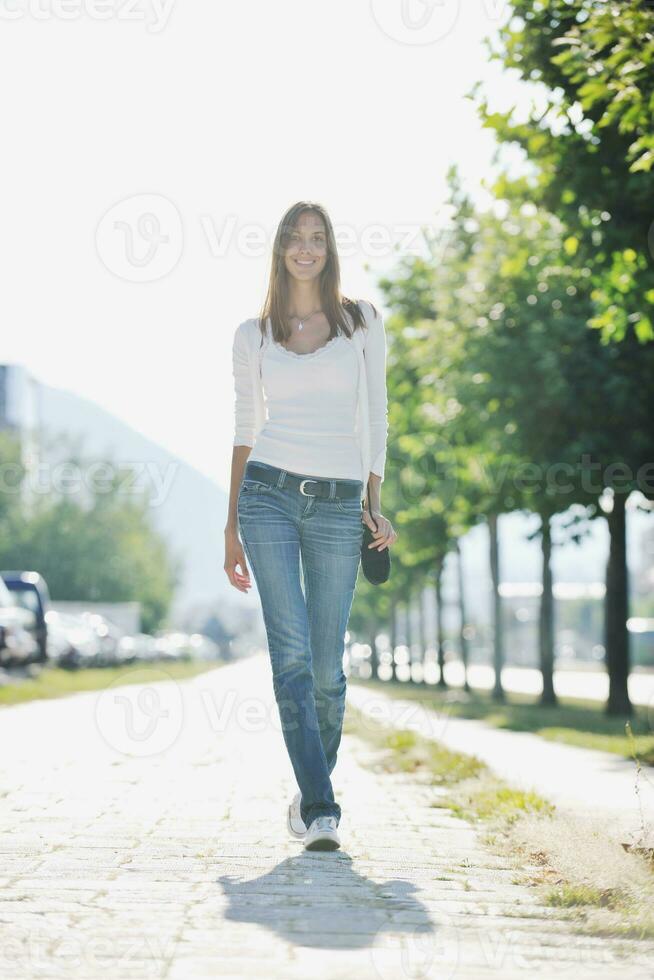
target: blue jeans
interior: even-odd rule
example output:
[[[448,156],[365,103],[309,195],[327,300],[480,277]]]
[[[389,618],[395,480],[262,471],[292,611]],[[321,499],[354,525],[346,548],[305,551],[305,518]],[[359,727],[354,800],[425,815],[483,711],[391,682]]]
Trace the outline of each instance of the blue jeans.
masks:
[[[271,485],[248,476],[250,462],[246,467],[236,503],[243,548],[259,592],[269,650],[273,684],[284,740],[301,794],[300,813],[307,827],[319,815],[333,815],[339,823],[342,809],[335,800],[330,776],[334,767],[341,738],[347,682],[343,670],[344,640],[357,578],[363,532],[362,509],[363,481],[345,481],[359,486],[357,497],[335,497],[336,481],[330,485],[331,497],[308,496],[283,483],[287,471],[256,462],[271,470]],[[312,474],[295,474],[309,479]]]

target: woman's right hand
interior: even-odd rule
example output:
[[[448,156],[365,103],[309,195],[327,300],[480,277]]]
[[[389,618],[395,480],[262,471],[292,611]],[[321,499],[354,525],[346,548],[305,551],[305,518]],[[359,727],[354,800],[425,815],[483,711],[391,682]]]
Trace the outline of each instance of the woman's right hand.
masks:
[[[225,558],[224,569],[232,585],[240,591],[247,593],[251,587],[250,575],[246,563],[244,551],[236,529],[225,528]],[[241,572],[237,571],[237,566],[241,568]]]

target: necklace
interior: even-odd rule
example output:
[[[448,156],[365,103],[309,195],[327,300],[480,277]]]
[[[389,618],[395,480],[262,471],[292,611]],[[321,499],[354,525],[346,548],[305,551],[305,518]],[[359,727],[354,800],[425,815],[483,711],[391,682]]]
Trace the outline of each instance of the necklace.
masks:
[[[300,319],[297,314],[289,314],[289,318],[295,318],[299,319],[298,330],[300,331],[303,329],[305,322],[317,313],[322,312],[319,307],[309,314]]]

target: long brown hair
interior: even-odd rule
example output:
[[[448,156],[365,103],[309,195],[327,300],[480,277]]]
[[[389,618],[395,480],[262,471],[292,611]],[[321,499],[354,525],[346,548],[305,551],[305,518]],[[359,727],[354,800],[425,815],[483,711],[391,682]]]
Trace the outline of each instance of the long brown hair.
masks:
[[[321,216],[325,227],[327,247],[326,262],[320,277],[320,300],[323,311],[331,327],[330,339],[342,331],[349,339],[356,329],[366,327],[364,315],[358,302],[342,294],[340,286],[340,268],[333,226],[325,208],[321,204],[311,201],[298,201],[287,209],[278,226],[273,245],[270,274],[267,293],[259,315],[259,326],[263,340],[267,318],[271,321],[273,339],[282,344],[288,340],[291,334],[287,321],[287,314],[289,295],[289,275],[285,263],[285,255],[298,219],[302,213],[309,211]],[[372,303],[371,304],[376,317],[377,311]]]

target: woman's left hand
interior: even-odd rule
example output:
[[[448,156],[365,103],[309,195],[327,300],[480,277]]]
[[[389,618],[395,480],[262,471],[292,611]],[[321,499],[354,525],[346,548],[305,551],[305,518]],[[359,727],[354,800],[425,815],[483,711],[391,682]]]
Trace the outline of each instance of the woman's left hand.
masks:
[[[365,508],[362,512],[362,520],[372,530],[374,541],[370,543],[369,548],[374,548],[379,551],[393,544],[397,540],[398,535],[393,528],[391,523],[381,512],[373,510],[372,513]]]

